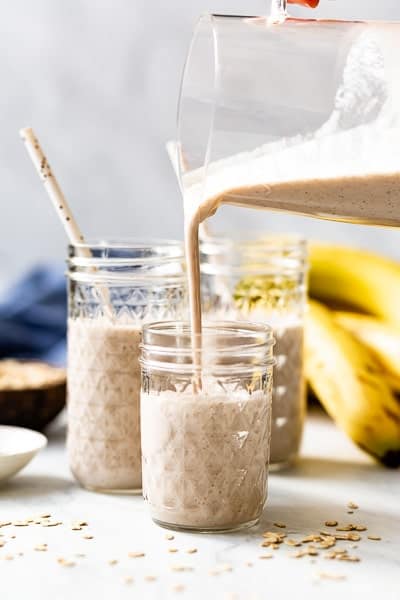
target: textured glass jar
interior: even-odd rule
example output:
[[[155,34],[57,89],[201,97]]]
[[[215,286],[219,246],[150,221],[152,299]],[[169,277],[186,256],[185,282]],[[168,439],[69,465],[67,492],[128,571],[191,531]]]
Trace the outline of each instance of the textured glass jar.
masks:
[[[141,490],[140,403],[140,381],[139,348],[142,324],[148,321],[185,317],[186,303],[183,249],[180,242],[105,242],[70,247],[68,265],[69,295],[68,344],[68,453],[72,473],[82,486],[98,491],[121,492],[132,492]]]
[[[154,521],[167,528],[203,531],[228,531],[251,526],[258,522],[266,499],[272,389],[273,351],[273,337],[270,327],[245,323],[221,322],[203,326],[202,345],[194,362],[189,325],[179,322],[147,324],[143,330],[141,416],[143,469],[143,492]]]
[[[271,236],[255,241],[211,240],[201,245],[201,267],[203,310],[207,319],[245,319],[270,325],[273,329],[276,343],[274,353],[277,362],[274,371],[271,450],[270,455],[270,465],[274,470],[290,465],[298,455],[302,437],[305,412],[305,387],[303,367],[303,345],[304,317],[307,295],[307,246],[305,241],[295,236]]]

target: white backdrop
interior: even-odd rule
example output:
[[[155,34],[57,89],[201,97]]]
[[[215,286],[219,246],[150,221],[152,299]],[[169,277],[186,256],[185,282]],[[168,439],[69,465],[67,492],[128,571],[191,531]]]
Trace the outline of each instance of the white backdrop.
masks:
[[[37,0],[0,0],[0,72],[2,85],[0,97],[0,280],[7,281],[38,260],[62,259],[65,253],[65,237],[19,140],[18,131],[21,126],[32,125],[39,135],[85,233],[89,236],[147,236],[182,237],[181,201],[174,176],[164,150],[165,141],[174,136],[177,95],[182,66],[193,26],[198,15],[205,11],[257,14],[263,13],[268,5],[268,0]],[[269,216],[265,213],[265,229],[296,230],[308,235],[352,242],[400,257],[400,233],[320,222],[286,216]],[[400,0],[321,0],[318,17],[400,18]],[[230,210],[226,214],[229,229],[240,223],[251,232],[252,216]],[[310,10],[294,9],[295,14],[310,14]]]

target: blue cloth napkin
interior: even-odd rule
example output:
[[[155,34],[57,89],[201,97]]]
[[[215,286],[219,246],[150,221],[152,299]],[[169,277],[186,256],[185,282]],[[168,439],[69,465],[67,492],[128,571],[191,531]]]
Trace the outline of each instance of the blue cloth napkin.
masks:
[[[67,309],[66,281],[64,275],[64,269],[62,265],[43,265],[33,269],[10,289],[0,303],[0,358],[17,358],[42,360],[60,366],[65,364],[66,356],[66,331]]]

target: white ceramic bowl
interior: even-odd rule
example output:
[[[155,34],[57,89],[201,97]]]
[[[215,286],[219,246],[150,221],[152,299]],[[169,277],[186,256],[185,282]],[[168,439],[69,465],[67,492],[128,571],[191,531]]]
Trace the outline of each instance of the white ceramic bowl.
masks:
[[[0,425],[0,483],[12,477],[28,464],[37,453],[47,445],[47,438],[41,433],[28,429],[16,427]]]

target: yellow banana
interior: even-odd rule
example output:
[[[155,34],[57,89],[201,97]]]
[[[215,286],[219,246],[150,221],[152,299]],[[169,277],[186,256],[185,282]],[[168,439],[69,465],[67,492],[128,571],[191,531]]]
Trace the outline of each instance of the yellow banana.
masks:
[[[335,320],[331,311],[318,303],[311,302],[306,322],[305,351],[307,377],[311,387],[326,410],[343,430],[347,433],[356,444],[387,466],[392,468],[400,466],[400,404],[394,396],[388,384],[381,376],[381,370],[372,353],[351,334],[340,326]]]
[[[344,312],[336,312],[334,315],[336,321],[343,327],[354,335],[361,342],[370,349],[381,366],[391,385],[396,391],[400,391],[400,327],[391,324],[371,316],[354,313]]]
[[[320,243],[312,243],[310,249],[310,260],[311,264],[310,279],[310,297],[336,307],[344,307],[356,309],[360,312],[374,315],[400,326],[400,264],[381,256],[361,250],[348,247],[327,245]]]

